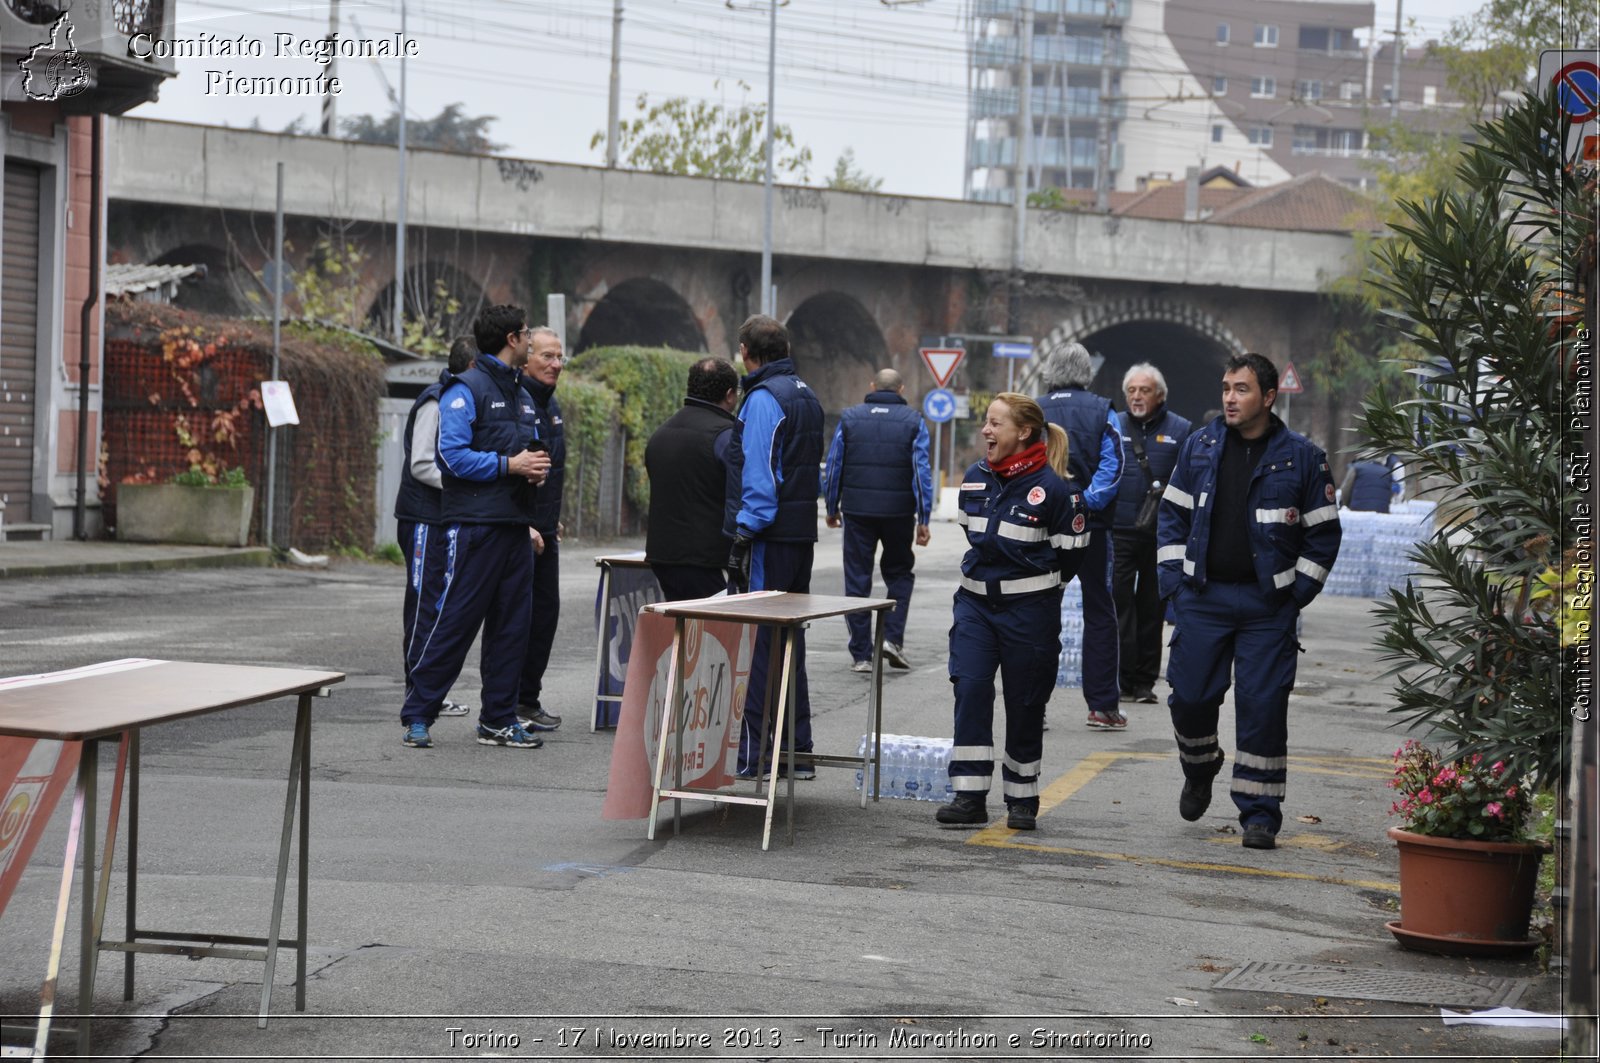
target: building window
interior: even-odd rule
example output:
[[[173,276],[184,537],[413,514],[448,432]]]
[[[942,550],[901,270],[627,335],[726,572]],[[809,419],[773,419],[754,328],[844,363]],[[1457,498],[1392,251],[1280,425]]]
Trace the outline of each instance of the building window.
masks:
[[[1212,95],[1226,95],[1228,88],[1227,78],[1222,76],[1213,76]]]
[[[1251,96],[1257,98],[1275,98],[1276,90],[1275,78],[1268,76],[1259,76],[1251,78]]]
[[[1221,23],[1217,25],[1216,36],[1216,43],[1219,45],[1227,45],[1230,40],[1230,28],[1228,23]]]
[[[1293,131],[1292,149],[1295,154],[1313,152],[1317,147],[1317,140],[1316,131],[1309,127],[1296,125]]]
[[[1362,87],[1361,83],[1353,81],[1343,81],[1340,86],[1339,95],[1341,100],[1350,101],[1355,101],[1360,99],[1362,94]]]
[[[1279,26],[1268,24],[1256,24],[1254,28],[1254,44],[1259,47],[1277,47],[1279,40]]]
[[[1211,127],[1211,143],[1222,143],[1224,136],[1224,131],[1225,127],[1221,124],[1213,124]]]
[[[1271,147],[1273,142],[1273,131],[1271,126],[1253,126],[1247,131],[1250,144],[1262,147]]]
[[[1423,89],[1423,104],[1426,106],[1433,106],[1437,105],[1437,86],[1431,85],[1426,85]]]
[[[1323,83],[1319,80],[1297,80],[1295,96],[1304,100],[1320,100],[1323,96]]]

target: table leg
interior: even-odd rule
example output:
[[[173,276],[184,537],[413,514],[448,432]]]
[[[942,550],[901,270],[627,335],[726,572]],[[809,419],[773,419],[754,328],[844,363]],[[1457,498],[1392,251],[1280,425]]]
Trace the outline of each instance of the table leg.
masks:
[[[763,694],[763,707],[762,724],[756,747],[757,761],[755,768],[755,792],[759,794],[763,785],[761,776],[763,769],[761,762],[766,753],[769,734],[775,737],[781,733],[781,713],[777,726],[772,721],[773,707],[776,703],[774,695],[778,692],[781,680],[780,663],[780,643],[785,629],[773,627],[770,641],[766,688]],[[768,785],[769,795],[773,787],[772,780],[777,770],[778,759],[775,754],[770,763],[765,766],[769,776]]]
[[[138,852],[140,812],[140,782],[141,730],[135,729],[130,732],[129,757],[129,778],[128,847],[126,873],[126,901],[124,943],[132,945],[137,935],[136,907]],[[124,953],[124,1001],[132,1001],[135,981],[135,953],[130,949]]]
[[[79,836],[84,831],[86,807],[92,807],[92,799],[86,800],[88,790],[92,789],[96,768],[88,753],[94,743],[85,742],[81,751],[72,811],[69,821],[62,873],[46,975],[40,994],[41,1003],[33,1051],[33,1058],[45,1059],[49,1032],[55,1008],[73,878],[79,856]],[[86,1053],[80,1039],[80,1055]]]
[[[95,831],[99,742],[96,738],[84,741],[79,770],[80,789],[83,795],[81,835],[81,887],[78,1034],[78,1053],[87,1056],[91,1048],[93,989],[98,949],[94,938],[93,913],[95,905]]]
[[[796,778],[795,770],[797,753],[795,736],[797,725],[798,684],[797,680],[798,656],[794,651],[794,643],[805,624],[790,629],[785,664],[785,687],[787,692],[785,700],[787,744],[788,748],[787,765],[787,785],[786,806],[788,843],[793,846],[795,838],[794,816],[795,812],[794,790]]]
[[[301,710],[297,714],[291,754],[286,798],[280,835],[280,846],[269,934],[266,944],[265,966],[258,1028],[267,1028],[282,921],[282,911],[285,894],[291,838],[295,821],[295,810],[304,752],[309,728],[309,695],[301,695]]]
[[[118,745],[118,752],[113,775],[105,838],[101,853],[99,880],[94,909],[93,926],[93,937],[96,948],[96,970],[100,943],[103,939],[104,917],[112,871],[116,834],[120,811],[132,731],[123,732]]]
[[[792,715],[785,712],[791,693],[791,675],[794,664],[794,627],[783,628],[783,672],[777,700],[777,720],[770,720],[773,701],[769,696],[767,704],[768,711],[763,715],[763,739],[770,721],[773,733],[771,754],[772,776],[768,782],[762,843],[763,852],[770,848],[770,835],[777,790],[775,773],[780,762],[781,747],[787,716],[791,735],[793,730]],[[793,797],[793,770],[789,774],[789,800],[792,811]],[[767,751],[764,744],[758,748],[758,755]],[[790,747],[792,769],[793,741]],[[774,638],[774,648],[778,644]]]
[[[297,714],[297,729],[304,718],[304,738],[301,749],[300,776],[300,820],[298,846],[297,936],[296,1011],[304,1011],[306,995],[306,971],[308,940],[308,865],[310,821],[310,750],[311,738],[310,715],[312,694],[305,693],[300,696]]]
[[[882,650],[885,634],[885,610],[878,609],[874,617],[875,630],[874,641],[872,690],[867,711],[866,725],[868,729],[870,755],[872,759],[870,788],[865,781],[868,772],[864,771],[860,804],[862,808],[866,807],[869,789],[874,801],[878,801],[878,784],[877,761],[881,751],[882,661]]]
[[[597,636],[596,676],[595,685],[595,699],[591,715],[591,734],[600,728],[601,694],[606,685],[605,680],[607,672],[607,639],[610,617],[610,602],[609,589],[611,578],[611,566],[602,562],[599,595],[599,622]]]
[[[668,697],[663,709],[658,737],[656,758],[652,778],[652,791],[650,811],[647,828],[647,840],[654,840],[658,820],[660,795],[663,779],[668,727],[674,719],[675,707],[682,697],[684,683],[681,662],[684,653],[683,642],[685,620],[681,617],[675,617],[672,662],[669,666]],[[675,798],[675,811],[679,805]]]
[[[669,707],[673,723],[674,745],[674,789],[683,790],[683,744],[687,713],[684,704],[686,697],[686,639],[677,639],[674,647],[673,670],[673,683],[669,685],[669,693],[674,696]],[[681,834],[681,817],[682,799],[674,796],[674,836]],[[683,620],[684,626],[698,621]],[[703,624],[701,635],[703,639]]]

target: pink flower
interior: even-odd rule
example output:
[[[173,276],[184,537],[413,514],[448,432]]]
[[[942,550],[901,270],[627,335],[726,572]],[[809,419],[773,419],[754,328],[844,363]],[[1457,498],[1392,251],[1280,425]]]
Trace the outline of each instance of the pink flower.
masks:
[[[1453,768],[1447,767],[1443,767],[1436,775],[1433,780],[1433,784],[1441,787],[1446,786],[1458,778],[1457,774]]]
[[[1518,786],[1510,786],[1505,792],[1505,796],[1509,799],[1515,799],[1518,794]]]
[[[1503,773],[1505,766],[1504,761],[1495,761],[1490,770],[1493,775],[1498,776]]]
[[[1484,813],[1487,816],[1493,818],[1501,818],[1503,813],[1503,806],[1498,802],[1490,802],[1485,806]]]
[[[1434,795],[1431,789],[1425,787],[1417,796],[1418,801],[1423,804],[1431,804],[1434,799]]]

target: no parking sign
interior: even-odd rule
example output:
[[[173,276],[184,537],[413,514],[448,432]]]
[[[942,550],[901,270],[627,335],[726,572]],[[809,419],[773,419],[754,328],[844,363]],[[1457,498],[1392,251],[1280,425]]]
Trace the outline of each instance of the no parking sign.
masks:
[[[1541,53],[1538,85],[1553,87],[1559,104],[1572,121],[1565,153],[1570,160],[1574,155],[1588,162],[1600,162],[1600,87],[1600,54],[1593,50],[1546,50]]]

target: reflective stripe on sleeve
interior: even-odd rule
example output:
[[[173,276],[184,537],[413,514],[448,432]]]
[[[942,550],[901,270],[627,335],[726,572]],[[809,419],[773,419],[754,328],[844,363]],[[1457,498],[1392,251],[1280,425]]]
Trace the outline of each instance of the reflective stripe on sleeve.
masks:
[[[1300,516],[1304,525],[1309,527],[1337,519],[1337,507],[1330,505],[1305,512]]]
[[[1292,568],[1276,573],[1273,577],[1274,588],[1280,589],[1287,587],[1293,584],[1295,577],[1295,569]]]
[[[1177,488],[1174,484],[1169,483],[1162,496],[1164,501],[1168,501],[1187,509],[1194,509],[1194,498],[1189,493]]]
[[[1292,510],[1288,508],[1275,508],[1269,509],[1259,508],[1254,511],[1255,520],[1257,524],[1280,523],[1289,523]]]
[[[1296,560],[1295,570],[1301,572],[1320,584],[1326,583],[1329,573],[1328,569],[1302,557]]]
[[[1185,544],[1179,543],[1158,548],[1157,557],[1158,562],[1180,561],[1184,559],[1186,548]]]
[[[1050,537],[1050,545],[1057,549],[1086,549],[1089,544],[1089,533],[1084,533],[1079,535],[1057,534]]]

